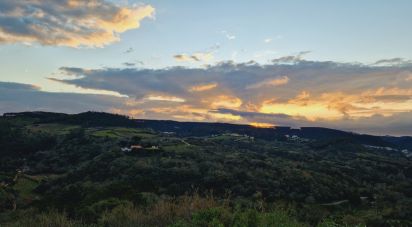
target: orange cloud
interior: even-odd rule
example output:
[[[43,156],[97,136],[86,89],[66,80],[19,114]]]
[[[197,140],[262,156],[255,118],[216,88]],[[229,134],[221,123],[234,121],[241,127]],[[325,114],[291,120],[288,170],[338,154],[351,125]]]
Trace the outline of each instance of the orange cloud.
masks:
[[[210,98],[214,100],[208,100],[205,102],[210,102],[210,107],[213,108],[234,108],[234,109],[239,107],[242,105],[242,101],[241,99],[237,97],[224,95],[220,95],[220,96]]]
[[[264,80],[260,82],[247,86],[246,85],[246,89],[254,89],[264,87],[275,86],[279,86],[287,84],[289,82],[289,78],[287,76],[283,76],[274,79],[270,79]]]
[[[303,60],[301,56],[289,57],[285,56],[272,64],[264,65],[248,62],[244,63],[222,62],[202,68],[177,67],[153,70],[127,69],[106,69],[90,70],[75,68],[62,68],[66,72],[64,76],[70,75],[69,79],[62,81],[79,86],[88,86],[95,89],[109,89],[129,95],[130,99],[137,100],[125,108],[136,108],[146,110],[145,115],[152,118],[213,121],[226,121],[251,124],[266,123],[296,126],[325,126],[338,125],[342,128],[347,125],[356,126],[365,119],[374,119],[368,122],[369,126],[381,125],[381,119],[394,119],[401,114],[405,116],[412,111],[412,89],[409,84],[412,66],[405,65],[380,67],[332,62],[308,62]],[[163,96],[144,99],[149,96]]]
[[[210,83],[206,84],[201,84],[190,87],[189,90],[191,92],[200,92],[210,90],[215,88],[219,85],[216,83]]]
[[[336,120],[342,118],[343,114],[337,110],[328,108],[327,104],[321,103],[313,103],[309,105],[303,105],[291,103],[279,103],[273,104],[263,105],[260,110],[261,113],[280,114],[284,114],[297,117],[304,117],[309,120],[314,121],[321,119]]]
[[[314,121],[322,119],[327,120],[338,120],[347,117],[351,118],[370,117],[376,115],[391,116],[396,113],[412,111],[412,89],[390,88],[382,88],[372,89],[356,94],[351,93],[335,92],[323,93],[318,96],[314,97],[309,93],[303,90],[300,94],[286,102],[278,102],[275,100],[270,100],[264,101],[259,111],[263,113],[280,114],[286,114],[292,116],[304,117],[309,120]]]
[[[208,112],[209,120],[210,118],[216,120],[234,121],[238,121],[242,119],[243,118],[237,115],[230,114],[216,113],[212,113]]]
[[[185,102],[185,99],[173,96],[157,95],[150,95],[146,97],[145,100],[154,101],[161,101],[178,102]]]
[[[161,107],[156,108],[152,108],[147,112],[152,112],[159,115],[159,116],[163,116],[167,115],[168,119],[172,118],[180,120],[191,121],[231,121],[237,122],[243,118],[240,116],[229,113],[224,113],[210,112],[210,110],[206,108],[195,107],[190,105],[181,105],[177,107],[179,108]]]
[[[47,45],[77,47],[101,47],[120,40],[119,34],[132,29],[136,29],[140,27],[140,21],[148,17],[153,17],[155,10],[151,5],[138,5],[127,7],[122,7],[106,1],[94,0],[90,1],[70,0],[66,2],[56,1],[37,1],[23,0],[10,2],[10,10],[2,13],[8,17],[9,20],[0,22],[0,43],[25,43],[29,44],[36,43]],[[19,14],[23,14],[27,23],[21,23]],[[13,23],[14,28],[10,28],[9,23]]]
[[[109,112],[118,114],[131,116],[134,117],[140,117],[144,115],[145,111],[140,109],[128,109],[130,110],[124,109],[116,108],[113,108],[109,109]]]

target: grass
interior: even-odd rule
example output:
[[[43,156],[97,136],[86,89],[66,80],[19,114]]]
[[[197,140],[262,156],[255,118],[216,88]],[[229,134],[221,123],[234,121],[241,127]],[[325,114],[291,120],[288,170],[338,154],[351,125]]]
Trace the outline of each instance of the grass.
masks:
[[[31,178],[24,175],[23,175],[18,178],[17,182],[13,185],[13,189],[17,192],[17,206],[19,207],[23,206],[23,207],[28,205],[29,204],[34,200],[36,196],[33,192],[34,189],[39,185],[39,181],[32,179]]]
[[[84,224],[80,221],[72,220],[67,217],[65,213],[59,213],[55,211],[50,211],[48,212],[43,213],[33,216],[29,215],[24,217],[20,219],[15,222],[6,224],[3,226],[10,227],[84,227],[89,226],[87,227],[97,226],[95,225],[88,225]]]
[[[278,209],[266,210],[233,206],[233,202],[229,198],[221,200],[214,198],[211,194],[203,196],[196,194],[190,196],[186,195],[177,198],[161,199],[154,202],[145,207],[135,206],[129,202],[124,203],[110,210],[105,211],[93,222],[86,223],[79,220],[71,219],[64,213],[53,211],[48,211],[41,213],[37,213],[34,210],[18,216],[13,220],[3,226],[9,227],[50,227],[54,226],[69,227],[77,227],[108,226],[112,227],[153,226],[188,227],[222,227],[226,226],[241,227],[246,226],[267,227],[271,226],[290,227],[307,226],[294,219],[286,210]]]
[[[59,175],[52,174],[46,175],[38,175],[32,176],[24,174],[20,174],[17,179],[15,183],[7,186],[11,188],[14,193],[12,195],[5,187],[0,194],[3,193],[0,198],[12,198],[13,201],[15,201],[18,208],[25,207],[33,202],[38,196],[37,194],[33,192],[36,187],[40,184],[41,180],[55,178],[59,177]],[[0,203],[1,205],[1,200]]]
[[[67,125],[61,124],[40,124],[36,125],[30,125],[26,127],[29,130],[33,132],[43,132],[60,135],[64,135],[70,133],[72,130],[80,128],[80,126]]]
[[[176,152],[178,154],[186,152],[191,152],[195,150],[196,148],[196,146],[189,146],[185,144],[181,143],[182,144],[179,144],[163,146],[162,147],[165,151],[172,152]]]
[[[96,128],[88,128],[87,130],[88,134],[99,137],[107,137],[116,139],[123,138],[130,138],[136,136],[143,138],[152,138],[156,136],[149,131],[142,129],[131,128],[117,127],[110,128],[106,128],[102,129]],[[80,128],[80,126],[73,125],[55,124],[40,124],[36,125],[32,125],[25,127],[29,130],[33,132],[46,132],[48,133],[62,135],[70,133],[72,130]]]
[[[65,213],[52,210],[40,212],[37,210],[31,209],[24,211],[17,211],[8,215],[8,222],[1,225],[7,227],[93,227],[104,226],[117,227],[152,226],[185,227],[274,227],[296,227],[307,226],[330,227],[347,227],[351,226],[364,227],[360,220],[355,217],[347,216],[344,217],[346,224],[339,224],[332,218],[325,219],[316,225],[310,225],[300,222],[293,216],[294,211],[280,206],[268,207],[264,205],[261,207],[252,205],[248,206],[244,204],[241,206],[229,198],[225,199],[216,199],[212,194],[201,196],[195,193],[194,195],[187,195],[175,198],[165,198],[152,200],[147,206],[134,206],[131,202],[125,201],[114,207],[102,211],[95,220],[86,222],[80,219],[72,219]]]
[[[146,130],[131,128],[121,128],[116,127],[112,128],[107,128],[103,129],[93,128],[89,129],[89,133],[94,136],[101,137],[107,137],[116,139],[125,138],[130,138],[134,136],[137,136],[144,139],[156,137],[156,135],[154,135],[150,132]]]
[[[24,177],[34,180],[38,182],[40,182],[42,180],[46,180],[55,179],[62,176],[63,175],[65,174],[39,174],[37,175],[24,175]]]

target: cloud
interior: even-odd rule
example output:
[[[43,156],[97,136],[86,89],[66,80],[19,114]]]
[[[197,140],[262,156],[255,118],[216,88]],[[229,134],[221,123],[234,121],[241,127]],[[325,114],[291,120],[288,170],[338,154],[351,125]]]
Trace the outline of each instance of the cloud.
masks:
[[[56,75],[56,81],[86,89],[92,89],[100,91],[111,91],[117,94],[127,95],[112,107],[134,117],[147,118],[204,121],[225,121],[239,123],[264,123],[276,125],[305,126],[324,126],[371,133],[406,133],[412,136],[412,120],[406,115],[412,112],[412,90],[410,80],[412,73],[412,65],[396,65],[380,66],[323,61],[309,61],[302,58],[303,52],[293,57],[293,63],[283,61],[275,61],[266,65],[260,65],[255,62],[235,63],[231,61],[221,62],[201,68],[172,67],[163,69],[115,68],[88,69],[69,67],[63,67]],[[396,129],[395,125],[402,125],[402,131]],[[408,130],[404,125],[411,126]],[[278,59],[290,58],[286,56]]]
[[[233,40],[237,38],[236,37],[235,35],[230,33],[227,31],[223,30],[221,33],[229,40]]]
[[[173,56],[176,61],[183,62],[191,61],[195,61],[196,60],[189,55],[185,54],[178,54]]]
[[[220,49],[220,45],[221,44],[217,43],[212,46],[208,48],[207,49],[207,50],[195,52],[191,54],[186,54],[186,53],[174,55],[173,57],[176,61],[181,62],[204,62],[206,63],[212,61],[214,58],[214,53],[218,51]]]
[[[225,114],[229,114],[233,115],[238,116],[245,120],[249,123],[256,123],[269,125],[286,126],[296,127],[304,125],[308,122],[304,119],[295,117],[285,114],[274,114],[262,113],[250,111],[235,110],[228,108],[220,108],[218,109],[213,110],[210,112]]]
[[[142,66],[146,64],[144,62],[139,60],[135,60],[135,61],[128,62],[124,62],[123,65],[127,67],[135,67],[139,65]]]
[[[273,59],[272,62],[276,64],[283,63],[293,63],[291,64],[297,63],[303,61],[304,54],[305,55],[306,55],[310,53],[310,51],[302,51],[295,55],[285,56],[283,56],[279,58]]]
[[[266,38],[265,40],[264,38],[264,43],[270,43],[274,40],[271,38]]]
[[[25,84],[9,82],[0,82],[0,89],[5,90],[22,91],[38,91],[40,88],[37,86],[30,84]]]
[[[108,111],[113,108],[121,108],[121,103],[127,98],[107,95],[84,94],[44,92],[34,85],[14,83],[0,82],[0,113],[10,112],[31,111],[50,111],[54,112],[77,113],[90,110],[99,111]]]
[[[214,57],[212,52],[197,52],[190,55],[186,54],[179,54],[174,56],[174,59],[179,62],[193,62],[191,61],[200,62],[208,62],[212,60],[213,60]]]
[[[136,63],[132,62],[124,62],[123,65],[127,67],[132,67],[136,66]]]
[[[121,97],[128,97],[127,95],[121,94],[115,91],[108,90],[102,89],[98,89],[86,88],[88,87],[83,88],[78,86],[72,85],[69,84],[69,87],[72,86],[71,91],[73,93],[89,94],[106,95]],[[64,83],[64,81],[54,78],[46,78],[50,81],[61,83]]]
[[[219,85],[216,83],[209,83],[207,84],[203,84],[195,85],[189,88],[189,91],[192,92],[200,92],[210,90],[215,88]]]
[[[145,98],[145,99],[151,101],[159,101],[176,102],[185,102],[185,99],[180,98],[178,97],[172,96],[156,95],[150,95]]]
[[[255,89],[267,86],[279,86],[287,84],[289,82],[289,78],[287,76],[283,76],[281,77],[280,77],[272,79],[267,79],[257,83],[250,85],[246,86],[246,89]]]
[[[135,60],[135,61],[128,62],[124,62],[123,65],[127,67],[135,67],[139,65],[143,66],[144,64],[144,62],[139,60]]]
[[[207,98],[203,99],[203,103],[208,104],[212,109],[223,108],[237,108],[241,106],[242,105],[242,101],[240,98],[233,96],[223,95],[219,95],[219,96],[211,98]]]
[[[209,52],[205,53],[198,52],[200,53],[195,53],[191,56],[194,60],[204,62],[208,62],[212,60],[213,60],[214,56],[213,57],[213,53]]]
[[[128,54],[134,52],[134,49],[131,47],[129,48],[123,53]]]
[[[101,47],[120,40],[119,34],[132,29],[136,29],[140,27],[140,21],[149,17],[153,17],[155,9],[149,5],[120,6],[105,0],[92,0],[88,1],[76,0],[20,0],[18,1],[2,1],[0,4],[0,43],[24,43],[31,44],[38,43],[42,45],[78,47]]]
[[[389,59],[382,59],[377,61],[372,65],[395,65],[408,64],[412,64],[412,61],[409,61],[402,58],[393,58]]]
[[[304,118],[299,118],[282,114],[265,114],[254,112],[241,111],[228,109],[219,109],[213,111],[216,112],[226,114],[230,114],[242,117],[243,120],[251,124],[259,126],[259,124],[267,127],[273,125],[277,126],[306,127],[318,127],[335,128],[350,131],[379,135],[396,135],[400,136],[405,135],[412,135],[410,127],[412,127],[412,112],[407,112],[394,114],[393,116],[387,117],[381,115],[377,115],[355,119],[342,119],[334,121],[321,120],[317,121],[309,121]]]

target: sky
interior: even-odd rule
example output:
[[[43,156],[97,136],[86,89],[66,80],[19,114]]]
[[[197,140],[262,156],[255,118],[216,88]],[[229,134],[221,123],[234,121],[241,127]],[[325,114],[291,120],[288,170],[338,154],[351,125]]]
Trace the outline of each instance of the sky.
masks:
[[[239,123],[265,127],[284,125],[295,127],[318,126],[379,135],[412,135],[412,32],[410,28],[412,2],[408,0],[385,1],[381,0],[317,0],[205,1],[178,0],[174,1],[100,0],[28,0],[14,1],[0,0],[0,113],[22,111],[47,111],[75,113],[91,110],[117,113],[139,118]]]

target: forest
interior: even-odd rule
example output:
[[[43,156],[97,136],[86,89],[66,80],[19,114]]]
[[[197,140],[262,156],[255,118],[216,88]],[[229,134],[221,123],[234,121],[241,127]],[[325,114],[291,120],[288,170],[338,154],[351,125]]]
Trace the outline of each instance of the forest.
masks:
[[[124,116],[105,113],[90,112],[74,115],[39,112],[5,114],[0,118],[0,226],[412,226],[412,156],[410,152],[412,143],[410,137],[382,137],[356,134],[337,130],[317,128],[258,128],[250,126],[213,123],[193,123],[130,119]]]

